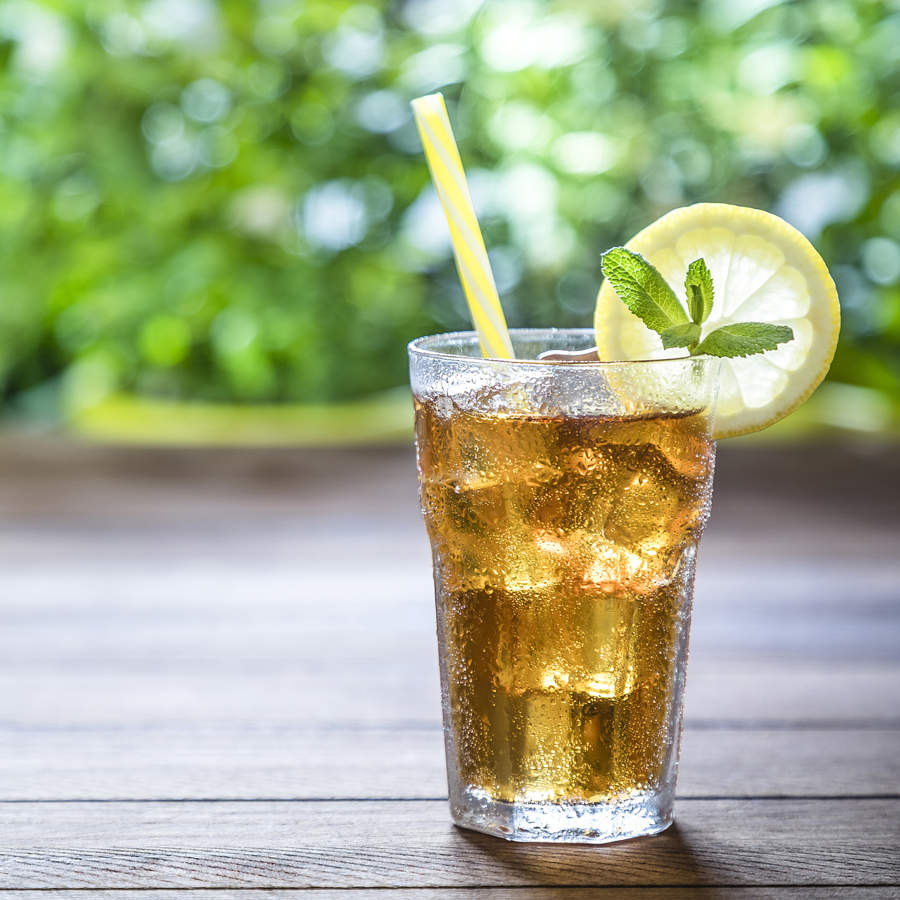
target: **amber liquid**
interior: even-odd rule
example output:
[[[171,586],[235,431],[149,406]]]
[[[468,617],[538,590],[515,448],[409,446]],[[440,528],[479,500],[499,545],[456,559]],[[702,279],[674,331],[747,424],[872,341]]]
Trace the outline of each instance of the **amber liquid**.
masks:
[[[677,755],[673,695],[681,689],[696,545],[708,514],[714,456],[707,416],[696,414],[627,418],[485,415],[462,411],[445,399],[415,404],[422,504],[434,553],[439,635],[445,687],[445,713],[452,736],[450,763],[466,788],[496,801],[598,802],[652,789],[664,780]]]

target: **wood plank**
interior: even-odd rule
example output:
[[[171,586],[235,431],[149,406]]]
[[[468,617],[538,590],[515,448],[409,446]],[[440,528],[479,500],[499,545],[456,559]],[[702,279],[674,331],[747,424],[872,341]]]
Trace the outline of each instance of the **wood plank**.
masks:
[[[299,658],[287,667],[277,660],[233,660],[221,658],[165,662],[137,661],[125,666],[45,667],[30,671],[0,668],[0,694],[4,699],[3,717],[7,726],[21,729],[32,727],[106,728],[128,726],[145,728],[193,724],[199,727],[244,726],[248,728],[293,725],[299,722],[315,728],[396,727],[400,724],[437,728],[440,714],[436,667],[432,654],[397,651],[393,658],[376,653],[357,661],[327,662]],[[837,662],[829,669],[815,663],[717,661],[691,656],[685,713],[692,724],[729,724],[777,727],[790,724],[895,728],[900,701],[900,665],[880,664],[848,666]]]
[[[174,449],[99,446],[67,440],[58,435],[11,434],[0,434],[0,467],[17,475],[3,484],[3,506],[11,521],[25,522],[96,517],[98,512],[115,513],[122,522],[174,518],[173,509],[180,508],[190,519],[289,514],[321,504],[327,497],[340,497],[348,511],[384,515],[405,507],[415,509],[415,479],[412,446],[389,449],[254,449],[196,448]],[[894,446],[858,443],[749,447],[729,440],[719,445],[716,479],[715,519],[724,527],[741,526],[751,542],[757,529],[769,535],[800,518],[808,521],[810,510],[820,526],[811,538],[835,538],[840,547],[856,544],[859,532],[876,534],[898,527],[896,509],[900,494],[900,466]]]
[[[53,803],[0,803],[0,829],[6,847],[0,856],[0,888],[279,887],[418,887],[604,885],[608,886],[779,885],[896,885],[900,880],[900,800],[845,800],[819,801],[680,801],[676,826],[655,837],[597,848],[578,846],[517,845],[451,827],[443,802]]]
[[[176,721],[218,725],[224,723],[377,725],[406,719],[433,725],[438,719],[436,650],[428,567],[389,559],[348,567],[319,549],[318,559],[179,563],[159,557],[153,563],[115,560],[96,548],[90,558],[61,566],[0,565],[0,688],[6,697],[6,720],[21,726],[151,725]],[[736,565],[729,575],[712,573],[698,593],[687,699],[687,716],[693,720],[897,723],[900,694],[900,667],[895,648],[900,642],[900,560],[868,566],[774,567],[762,577]]]
[[[436,728],[321,730],[288,727],[208,728],[8,729],[0,734],[0,800],[172,799],[396,799],[441,798],[447,795],[442,733]],[[684,738],[679,779],[679,796],[696,798],[754,796],[831,797],[897,794],[900,790],[900,730],[744,729],[718,730],[689,728]]]
[[[169,900],[175,895],[181,900],[248,900],[248,895],[255,900],[276,900],[285,896],[285,892],[303,891],[303,896],[316,900],[468,900],[474,896],[481,900],[508,900],[511,896],[519,900],[576,900],[598,896],[618,900],[740,900],[883,900],[896,900],[897,892],[893,887],[853,887],[844,885],[827,887],[689,887],[634,887],[570,886],[562,888],[511,887],[495,888],[475,887],[471,888],[331,889],[304,888],[268,890],[264,888],[240,889],[177,889],[103,890],[102,900]],[[0,891],[0,900],[47,900],[47,890]],[[53,900],[84,900],[84,890],[58,890],[53,892]]]
[[[182,561],[167,559],[161,550],[153,561],[122,561],[95,547],[80,562],[43,568],[13,560],[0,566],[0,618],[0,655],[5,665],[28,670],[48,659],[58,666],[103,660],[118,666],[132,660],[182,660],[215,656],[291,660],[299,656],[371,655],[373,645],[402,642],[432,651],[434,622],[430,565],[425,548],[415,557],[385,555],[369,561],[360,555],[348,566],[330,540],[286,559]],[[727,566],[704,554],[700,566],[692,636],[694,652],[709,658],[731,658],[735,655],[852,662],[893,661],[900,638],[900,560],[840,565],[772,565],[757,573],[755,563]],[[348,616],[360,627],[347,628]]]

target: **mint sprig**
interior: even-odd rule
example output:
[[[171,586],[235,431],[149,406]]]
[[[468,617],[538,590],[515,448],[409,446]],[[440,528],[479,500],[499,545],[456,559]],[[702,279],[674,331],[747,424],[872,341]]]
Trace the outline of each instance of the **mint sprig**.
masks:
[[[714,299],[714,286],[710,271],[702,258],[693,261],[688,267],[684,281],[688,308],[686,312],[672,289],[657,269],[640,255],[620,246],[603,253],[601,264],[603,273],[627,308],[644,322],[646,326],[660,335],[664,348],[685,347],[691,355],[709,355],[729,358],[749,356],[771,350],[795,337],[790,326],[759,322],[743,322],[724,325],[702,336],[702,326],[711,313]]]
[[[669,349],[675,347],[690,347],[700,343],[701,331],[700,325],[693,322],[688,322],[669,327],[660,333],[664,348]]]
[[[714,297],[714,291],[711,273],[703,259],[699,258],[690,263],[685,278],[685,287],[690,315],[693,322],[700,325],[707,319],[712,309]]]
[[[775,349],[779,344],[792,340],[794,336],[792,329],[788,326],[756,322],[742,322],[723,326],[711,332],[696,348],[695,353],[723,357],[743,357]]]
[[[622,247],[615,247],[603,254],[601,263],[604,275],[610,280],[623,303],[651,329],[660,333],[674,325],[688,322],[688,318],[673,290],[658,271],[642,257]]]

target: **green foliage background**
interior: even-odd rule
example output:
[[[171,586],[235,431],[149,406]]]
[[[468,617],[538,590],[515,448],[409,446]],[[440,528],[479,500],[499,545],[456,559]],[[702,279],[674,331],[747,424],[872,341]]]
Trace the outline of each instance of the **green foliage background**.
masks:
[[[70,2],[6,0],[0,6],[0,380],[7,407],[40,416],[53,409],[86,407],[116,390],[191,400],[253,402],[330,402],[360,397],[406,382],[406,340],[423,333],[467,326],[464,305],[408,107],[410,98],[437,89],[445,91],[511,325],[588,325],[600,277],[599,254],[676,205],[713,199],[773,209],[804,228],[835,273],[844,309],[843,335],[831,379],[875,388],[896,401],[900,390],[900,5],[872,0],[681,2],[496,2],[420,0],[366,4],[327,0],[173,0]]]

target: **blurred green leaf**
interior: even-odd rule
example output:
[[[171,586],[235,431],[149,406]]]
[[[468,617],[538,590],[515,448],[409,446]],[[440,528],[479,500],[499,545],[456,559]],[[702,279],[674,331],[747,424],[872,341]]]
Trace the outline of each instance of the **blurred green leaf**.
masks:
[[[78,410],[124,391],[172,401],[260,404],[346,402],[406,383],[405,343],[418,334],[468,326],[443,220],[407,108],[412,96],[437,89],[445,92],[511,326],[588,326],[600,276],[600,256],[672,207],[708,199],[772,209],[805,229],[837,276],[844,306],[844,327],[832,377],[900,402],[900,304],[897,279],[900,208],[900,123],[896,110],[900,32],[895,5],[879,0],[772,4],[747,17],[715,3],[598,4],[580,0],[559,5],[308,0],[261,4],[188,0],[175,5],[106,0],[85,4],[35,0],[0,4],[0,386],[9,406],[50,408],[49,393]]]

